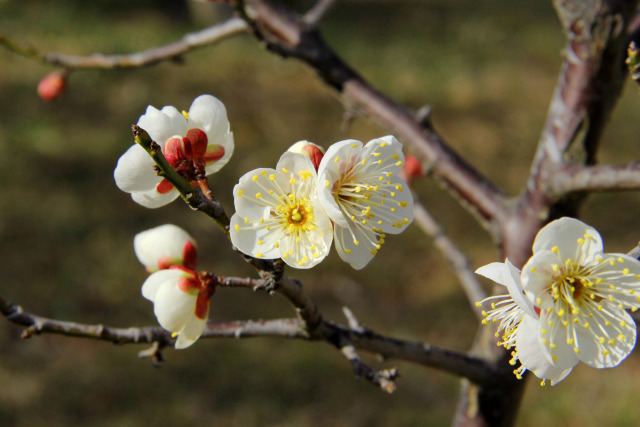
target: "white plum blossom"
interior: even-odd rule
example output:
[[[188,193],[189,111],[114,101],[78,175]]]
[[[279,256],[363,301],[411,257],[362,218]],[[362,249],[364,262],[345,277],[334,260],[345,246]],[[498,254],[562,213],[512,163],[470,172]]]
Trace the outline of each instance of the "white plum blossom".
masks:
[[[166,106],[159,110],[149,105],[145,114],[139,118],[137,125],[148,132],[151,138],[161,146],[164,155],[177,172],[189,179],[194,186],[206,176],[218,171],[230,160],[234,147],[233,137],[224,105],[221,101],[210,95],[201,95],[194,100],[188,112],[181,112],[172,106]],[[141,146],[134,144],[119,160],[114,173],[116,184],[122,190],[131,194],[134,201],[148,208],[156,208],[166,205],[178,197],[178,193],[171,183],[157,175],[153,168],[154,162]]]
[[[552,385],[564,379],[571,371],[577,361],[569,366],[560,366],[555,364],[541,341],[537,339],[538,334],[539,314],[531,300],[532,296],[525,293],[520,280],[520,272],[508,259],[503,263],[496,262],[484,266],[475,271],[477,273],[507,287],[508,294],[490,297],[483,301],[491,303],[491,311],[482,313],[485,317],[483,324],[491,322],[499,322],[496,336],[502,339],[497,343],[507,349],[514,348],[510,363],[514,365],[520,360],[521,366],[514,370],[514,374],[520,379],[527,369],[543,380],[550,380]],[[477,305],[482,306],[482,302]]]
[[[361,269],[369,263],[383,244],[386,233],[397,234],[403,231],[413,220],[413,199],[406,183],[397,175],[401,172],[404,161],[401,144],[394,136],[387,136],[369,141],[363,148],[362,142],[355,140],[346,140],[333,144],[327,151],[322,160],[318,169],[318,197],[322,206],[334,223],[334,239],[337,251],[340,257],[356,269]]]
[[[563,364],[577,359],[593,367],[604,368],[617,366],[634,348],[636,341],[636,324],[625,309],[637,310],[640,306],[640,261],[625,254],[603,254],[602,239],[596,230],[580,221],[570,218],[562,218],[547,225],[538,233],[533,246],[533,255],[522,269],[522,282],[525,289],[533,295],[535,304],[540,310],[540,330],[541,340],[554,359]]]
[[[134,238],[134,251],[139,260],[145,267],[149,273],[168,268],[173,265],[180,265],[190,269],[195,269],[197,264],[197,248],[195,240],[185,231],[179,227],[171,224],[167,224],[139,233]]]
[[[158,271],[150,275],[142,286],[142,295],[154,303],[154,312],[160,325],[177,337],[175,349],[183,349],[193,344],[201,335],[206,325],[209,313],[210,299],[216,288],[206,281],[202,281],[194,271],[180,266],[173,266],[168,269]]]
[[[160,325],[177,337],[175,348],[180,349],[188,347],[198,339],[204,330],[209,315],[210,299],[215,291],[215,276],[205,273],[198,274],[194,270],[197,264],[196,242],[186,231],[174,225],[167,224],[137,234],[134,239],[134,249],[137,257],[151,274],[142,286],[142,295],[154,303],[154,312]]]
[[[319,203],[315,192],[317,177],[315,169],[310,159],[304,155],[285,151],[275,169],[260,168],[245,174],[233,190],[236,212],[232,217],[230,223],[230,235],[232,243],[242,252],[254,257],[270,259],[281,258],[289,265],[296,268],[311,268],[323,260],[329,252],[332,240],[331,222]]]
[[[596,368],[616,367],[636,346],[636,325],[626,309],[637,310],[640,306],[640,261],[627,255],[603,253],[602,238],[595,229],[574,218],[561,218],[542,228],[534,241],[532,256],[524,266],[521,274],[507,261],[502,268],[498,262],[481,268],[477,272],[499,283],[509,286],[509,295],[492,305],[492,309],[486,315],[486,319],[500,322],[499,331],[503,331],[502,345],[508,348],[515,347],[514,358],[522,363],[522,369],[516,370],[516,375],[520,376],[524,370],[531,370],[539,377],[557,382],[563,379],[579,361]],[[488,300],[501,299],[499,295]]]

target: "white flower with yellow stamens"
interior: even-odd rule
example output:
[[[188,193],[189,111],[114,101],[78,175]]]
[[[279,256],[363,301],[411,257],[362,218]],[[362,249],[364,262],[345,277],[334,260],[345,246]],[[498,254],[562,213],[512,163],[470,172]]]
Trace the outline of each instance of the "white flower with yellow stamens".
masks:
[[[346,140],[333,144],[327,151],[322,160],[318,169],[318,197],[323,207],[334,223],[334,237],[336,248],[340,257],[351,264],[354,269],[361,269],[369,263],[384,242],[385,233],[397,234],[403,231],[413,220],[413,198],[405,182],[397,176],[402,169],[404,158],[401,143],[392,135],[368,141],[364,148],[362,142],[355,140]]]
[[[525,370],[531,370],[539,377],[557,382],[563,379],[580,360],[591,367],[602,368],[616,367],[634,349],[636,341],[636,325],[626,309],[635,310],[640,307],[640,261],[625,254],[603,254],[602,238],[595,229],[576,219],[562,218],[548,224],[539,231],[533,244],[533,254],[520,273],[508,260],[504,263],[493,263],[478,269],[477,273],[509,287],[509,294],[489,298],[483,302],[492,301],[491,310],[484,314],[487,321],[499,322],[498,333],[502,333],[501,344],[508,348],[515,347],[513,362],[519,360],[523,366],[514,372],[519,378]]]
[[[514,365],[519,361],[522,365],[514,370],[514,374],[520,379],[526,370],[531,371],[542,380],[550,380],[552,385],[564,379],[571,371],[577,361],[564,365],[554,362],[552,357],[539,339],[539,315],[532,301],[532,296],[525,293],[521,283],[520,271],[507,260],[503,263],[495,262],[479,268],[476,273],[491,279],[497,283],[507,287],[508,294],[492,296],[477,304],[490,303],[491,309],[482,313],[485,317],[482,324],[499,323],[496,336],[502,339],[497,343],[507,349],[514,348],[510,363]]]
[[[236,212],[231,219],[230,228],[231,242],[242,252],[253,257],[270,259],[281,258],[289,265],[296,268],[311,268],[323,260],[329,252],[332,240],[331,221],[318,202],[315,189],[317,180],[316,171],[310,159],[302,154],[286,152],[280,159],[275,170],[263,168],[246,173],[234,188],[234,201]]]
[[[535,297],[534,302],[540,310],[540,339],[554,359],[563,365],[579,360],[593,367],[604,368],[617,366],[634,348],[636,341],[636,324],[625,309],[637,310],[640,306],[640,261],[625,254],[603,254],[602,238],[595,229],[578,220],[570,218],[562,218],[548,224],[537,234],[533,247],[533,255],[523,268],[521,277],[524,289]]]

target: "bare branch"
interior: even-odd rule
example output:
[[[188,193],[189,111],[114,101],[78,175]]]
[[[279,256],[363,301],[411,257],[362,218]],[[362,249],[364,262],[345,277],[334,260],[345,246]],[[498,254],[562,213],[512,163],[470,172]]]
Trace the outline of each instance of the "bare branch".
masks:
[[[251,26],[257,38],[266,44],[267,48],[284,57],[294,57],[306,63],[331,87],[342,93],[345,104],[387,128],[406,144],[412,146],[417,156],[430,166],[429,171],[443,182],[449,190],[467,202],[463,205],[482,220],[485,225],[502,215],[504,193],[452,150],[439,134],[422,126],[416,119],[412,111],[390,99],[370,85],[341,59],[325,42],[316,28],[300,19],[282,7],[277,6],[265,0],[248,0],[240,3],[240,11]]]
[[[589,192],[635,190],[640,189],[640,162],[634,162],[624,165],[572,166],[566,166],[554,173],[554,178],[550,183],[549,191],[559,197],[574,192]]]
[[[227,21],[207,28],[197,32],[186,34],[181,40],[159,47],[153,48],[137,53],[122,55],[105,55],[97,53],[86,56],[65,54],[52,52],[44,53],[29,45],[18,42],[0,34],[0,44],[13,52],[36,59],[46,64],[58,66],[70,69],[90,69],[101,68],[105,69],[126,68],[136,68],[153,65],[164,61],[175,60],[195,49],[214,44],[236,34],[244,32],[249,28],[243,19],[237,18],[232,18]]]
[[[527,259],[530,253],[533,236],[545,222],[563,215],[575,216],[582,197],[559,198],[557,193],[548,191],[553,185],[557,170],[566,166],[591,164],[595,163],[596,152],[602,133],[613,107],[619,96],[625,77],[625,70],[622,66],[626,47],[627,27],[637,4],[637,0],[555,0],[554,2],[567,36],[563,62],[544,127],[531,168],[531,172],[525,191],[514,206],[514,210],[508,221],[503,224],[505,238],[502,249],[516,265]],[[530,236],[529,240],[521,236]]]
[[[478,318],[482,320],[481,308],[477,307],[475,303],[486,298],[487,294],[482,287],[471,267],[471,263],[468,258],[448,236],[426,209],[419,199],[414,193],[414,209],[415,221],[420,228],[428,235],[433,238],[434,243],[452,267],[458,278],[466,295],[472,309]]]
[[[408,361],[436,368],[465,377],[479,384],[490,379],[494,368],[478,357],[432,346],[426,343],[408,341],[381,335],[367,329],[357,330],[323,321],[311,332],[305,331],[304,322],[299,319],[275,319],[262,321],[245,321],[208,323],[201,338],[232,338],[271,337],[330,342],[341,349],[340,343],[350,342],[356,348],[380,354],[385,357]],[[159,327],[143,327],[115,328],[103,325],[92,325],[63,321],[42,317],[26,312],[19,306],[9,303],[0,297],[0,311],[10,322],[26,327],[22,337],[27,338],[35,334],[51,333],[80,338],[88,338],[112,342],[118,344],[158,344],[150,349],[142,352],[141,356],[157,357],[160,350],[166,346],[172,346],[175,340],[170,333]],[[380,386],[387,375],[386,381],[391,381],[395,376],[391,371],[387,373],[378,373]]]

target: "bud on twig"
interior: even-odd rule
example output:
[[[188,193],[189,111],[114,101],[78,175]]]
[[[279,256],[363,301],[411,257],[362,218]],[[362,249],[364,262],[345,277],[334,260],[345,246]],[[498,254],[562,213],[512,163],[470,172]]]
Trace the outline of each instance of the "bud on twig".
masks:
[[[52,101],[60,97],[65,92],[67,81],[66,82],[67,73],[64,71],[53,71],[42,78],[37,87],[37,92],[41,99],[48,102]]]

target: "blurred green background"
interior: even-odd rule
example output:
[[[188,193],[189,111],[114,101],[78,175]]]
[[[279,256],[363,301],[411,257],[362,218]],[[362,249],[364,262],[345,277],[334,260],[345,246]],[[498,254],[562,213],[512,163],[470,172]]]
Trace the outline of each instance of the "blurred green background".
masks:
[[[0,186],[0,248],[1,270],[0,295],[40,315],[86,323],[102,323],[120,327],[155,324],[151,304],[139,295],[146,274],[133,255],[132,238],[136,232],[172,221],[196,236],[200,247],[200,267],[222,275],[250,276],[254,272],[232,252],[212,222],[178,202],[157,210],[145,210],[116,188],[111,174],[119,157],[132,143],[130,127],[148,105],[187,108],[196,96],[209,92],[225,102],[237,145],[233,159],[209,181],[230,214],[233,210],[231,189],[243,173],[257,167],[274,167],[283,149],[303,138],[325,146],[348,137],[366,141],[387,131],[358,118],[347,128],[343,127],[343,108],[332,93],[303,65],[267,54],[250,36],[244,35],[188,55],[184,64],[164,63],[151,68],[123,71],[82,71],[71,74],[67,93],[60,100],[46,104],[36,96],[36,84],[51,68],[0,49]],[[160,370],[136,356],[141,346],[116,347],[107,343],[48,335],[20,341],[20,328],[0,319],[0,426],[125,425],[334,426],[449,425],[456,403],[459,380],[431,369],[395,361],[380,362],[366,355],[374,368],[397,366],[401,373],[396,394],[387,395],[364,381],[357,382],[344,356],[326,344],[267,339],[202,341],[185,351],[165,351],[167,362]],[[513,195],[523,186],[556,79],[564,39],[550,2],[535,0],[512,2],[494,0],[350,1],[339,1],[321,26],[328,40],[339,53],[377,87],[413,109],[432,104],[434,125],[459,152]],[[462,350],[470,348],[477,324],[453,274],[429,240],[414,226],[407,234],[391,236],[373,264],[357,272],[332,255],[312,271],[288,271],[301,280],[327,319],[344,322],[340,307],[347,305],[364,324],[380,332]],[[0,32],[45,50],[79,54],[134,52],[173,41],[223,18],[227,12],[220,5],[169,1],[0,0]],[[518,426],[636,426],[640,417],[640,355],[636,351],[618,368],[602,372],[580,365],[560,386],[541,388],[535,380],[529,382]],[[497,258],[490,240],[467,213],[434,183],[423,179],[415,188],[434,215],[478,267]],[[637,193],[594,195],[583,208],[583,218],[602,232],[608,251],[628,251],[640,238],[637,220],[640,204]],[[639,159],[638,88],[629,83],[604,140],[600,161],[618,163]],[[221,289],[212,300],[212,317],[215,321],[288,317],[294,314],[284,299],[238,289]],[[311,2],[301,1],[293,5],[303,11]]]

